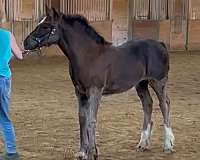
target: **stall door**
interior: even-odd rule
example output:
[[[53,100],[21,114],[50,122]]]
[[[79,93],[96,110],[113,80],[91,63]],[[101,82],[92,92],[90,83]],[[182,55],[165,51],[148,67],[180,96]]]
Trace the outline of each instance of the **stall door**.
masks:
[[[170,2],[171,8],[171,24],[170,41],[170,46],[171,50],[186,50],[187,48],[187,22],[188,4],[188,0],[171,0],[171,4]]]

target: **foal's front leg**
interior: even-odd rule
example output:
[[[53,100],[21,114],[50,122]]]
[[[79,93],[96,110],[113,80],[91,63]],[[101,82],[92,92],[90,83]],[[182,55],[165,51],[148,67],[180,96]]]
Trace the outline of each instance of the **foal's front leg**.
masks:
[[[96,142],[95,137],[96,139],[95,133],[97,117],[97,113],[99,104],[101,97],[101,91],[95,87],[96,88],[92,88],[88,91],[89,93],[88,98],[86,103],[86,100],[83,104],[83,99],[80,99],[79,97],[80,102],[82,102],[80,106],[79,104],[79,115],[80,131],[81,145],[81,149],[78,156],[81,160],[94,160],[98,158],[98,155],[96,146]]]
[[[88,143],[87,128],[87,108],[89,107],[88,98],[85,94],[80,94],[76,89],[76,93],[79,103],[79,117],[80,133],[80,150],[77,154],[76,157],[81,160],[87,160],[87,154],[89,142]]]
[[[88,132],[89,150],[88,156],[88,160],[97,160],[98,158],[98,153],[96,145],[96,129],[97,115],[98,109],[102,94],[101,90],[95,87],[89,90],[89,107],[87,112],[88,122],[87,120],[88,125],[88,129],[87,127]]]

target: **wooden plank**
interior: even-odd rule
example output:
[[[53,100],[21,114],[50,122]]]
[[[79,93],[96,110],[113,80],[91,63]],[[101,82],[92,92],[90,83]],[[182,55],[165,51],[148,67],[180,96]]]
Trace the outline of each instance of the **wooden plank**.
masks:
[[[188,49],[191,50],[200,50],[200,35],[199,37],[200,33],[200,26],[199,28],[200,24],[200,20],[191,20],[189,21],[189,25],[188,29],[189,27],[188,33],[189,31],[188,36]]]
[[[89,23],[95,28],[95,30],[99,33],[108,41],[112,42],[112,21],[108,20],[107,21],[103,21],[93,22]]]
[[[144,38],[148,38],[158,40],[159,36],[158,29],[159,31],[158,24],[159,22],[155,20],[144,20],[146,21],[140,20],[135,20],[133,23],[133,38],[136,37]]]
[[[164,21],[160,21],[159,24],[159,40],[165,43],[168,47],[169,49],[170,45],[170,21],[168,20],[162,20]]]
[[[1,0],[0,1],[0,23],[5,23],[6,21],[6,16],[5,9],[6,5],[5,7],[5,1]]]

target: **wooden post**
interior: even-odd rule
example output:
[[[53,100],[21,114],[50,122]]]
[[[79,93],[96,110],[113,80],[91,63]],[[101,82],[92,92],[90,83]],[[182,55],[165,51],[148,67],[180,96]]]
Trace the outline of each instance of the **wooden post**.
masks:
[[[166,18],[168,21],[169,17],[169,0],[167,0],[166,9]]]
[[[129,17],[128,24],[128,40],[132,40],[133,38],[133,12],[134,4],[133,0],[129,0],[128,3],[128,10],[129,8],[128,17]]]
[[[190,14],[190,2],[189,4],[190,0],[187,0],[187,5],[186,3],[187,7],[187,11],[186,22],[187,20],[186,29],[186,40],[185,49],[188,50],[189,40],[189,28]]]
[[[6,22],[6,18],[5,7],[5,1],[1,0],[0,1],[0,7],[1,5],[0,10],[0,17],[1,23],[5,23]]]
[[[113,20],[112,14],[113,6],[113,0],[110,0],[110,10],[109,17],[110,15],[110,20]]]
[[[148,13],[148,19],[152,18],[151,17],[150,15],[151,13],[151,0],[149,0],[149,4]]]

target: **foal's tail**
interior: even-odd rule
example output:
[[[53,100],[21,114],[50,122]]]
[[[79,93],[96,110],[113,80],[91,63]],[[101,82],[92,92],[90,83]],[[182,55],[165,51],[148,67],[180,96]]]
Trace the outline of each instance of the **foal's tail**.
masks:
[[[160,42],[161,45],[166,49],[167,49],[167,47],[165,43],[164,42]]]
[[[165,43],[160,41],[159,43],[162,45],[163,48],[164,46],[165,54],[168,56],[169,52],[168,54],[168,49]],[[168,58],[169,58],[170,57],[168,57]]]
[[[164,42],[160,42],[160,43],[162,46],[163,48],[164,46],[164,50],[163,54],[164,52],[163,57],[163,64],[165,65],[166,77],[168,75],[169,67],[169,56],[168,49],[165,43]]]

